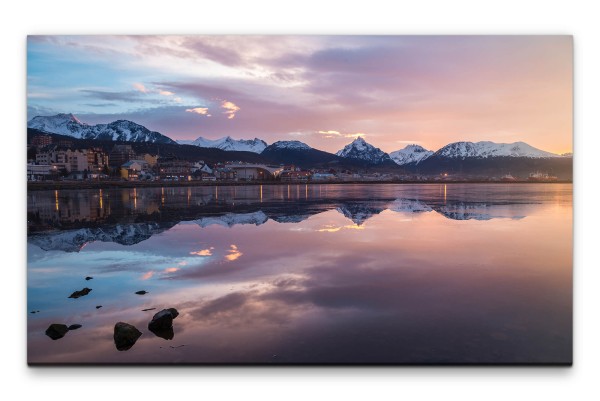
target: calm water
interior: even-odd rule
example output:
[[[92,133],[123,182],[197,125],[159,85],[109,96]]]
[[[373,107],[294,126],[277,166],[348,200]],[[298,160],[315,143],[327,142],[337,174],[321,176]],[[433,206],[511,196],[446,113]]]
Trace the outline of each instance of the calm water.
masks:
[[[28,313],[28,340],[28,363],[551,363],[571,363],[572,352],[572,184],[429,184],[425,185],[314,185],[170,188],[28,192]],[[147,326],[155,312],[175,307],[180,313],[173,323],[174,338],[168,341],[151,333]],[[113,328],[118,321],[134,325],[143,333],[130,350],[118,351],[113,340]],[[83,325],[52,341],[44,332],[51,323]],[[67,296],[88,286],[93,291],[75,300]]]

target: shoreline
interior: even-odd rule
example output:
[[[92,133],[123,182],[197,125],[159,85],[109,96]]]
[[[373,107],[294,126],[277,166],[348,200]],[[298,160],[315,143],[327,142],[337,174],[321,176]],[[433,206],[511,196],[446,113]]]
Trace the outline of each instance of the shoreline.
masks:
[[[543,181],[497,181],[475,180],[431,181],[418,181],[310,181],[306,182],[298,181],[254,181],[250,182],[244,181],[157,181],[72,181],[50,182],[27,182],[27,191],[57,190],[68,189],[113,189],[167,187],[194,187],[239,186],[249,186],[266,185],[271,186],[294,185],[334,185],[379,184],[390,185],[413,184],[515,184],[572,184],[573,180]]]

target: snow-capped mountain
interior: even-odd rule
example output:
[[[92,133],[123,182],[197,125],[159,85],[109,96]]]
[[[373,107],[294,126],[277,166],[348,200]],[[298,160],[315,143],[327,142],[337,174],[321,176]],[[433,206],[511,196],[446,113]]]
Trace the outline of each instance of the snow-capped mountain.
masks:
[[[417,164],[431,156],[434,152],[426,149],[419,145],[411,144],[402,149],[392,152],[389,155],[394,162],[399,165],[403,165],[411,163]]]
[[[308,150],[312,149],[310,146],[304,143],[297,140],[294,140],[290,141],[278,141],[274,143],[269,147],[272,149],[276,149],[281,150],[281,149],[304,150]]]
[[[315,149],[304,143],[296,140],[290,140],[288,141],[278,141],[268,146],[260,155],[266,162],[276,165],[288,165],[292,164],[298,167],[309,169],[316,167],[326,167],[332,164],[338,165],[340,158],[334,154]]]
[[[521,214],[515,214],[515,210],[509,205],[497,205],[485,203],[450,202],[449,202],[445,205],[434,205],[432,209],[439,213],[445,217],[454,220],[487,220],[503,218],[518,220],[524,218],[525,216]]]
[[[371,202],[346,202],[335,209],[346,217],[352,220],[355,224],[360,225],[373,216],[379,214],[387,208],[384,202],[378,201]]]
[[[150,222],[146,223],[120,224],[112,227],[84,228],[72,230],[56,231],[32,235],[28,237],[28,242],[36,245],[42,249],[47,251],[54,250],[61,250],[67,252],[78,252],[88,243],[96,241],[107,242],[113,242],[125,245],[133,245],[148,239],[153,235],[165,231],[172,227],[176,223],[163,223]]]
[[[391,160],[389,155],[378,148],[376,148],[365,141],[362,137],[358,137],[351,143],[345,146],[343,149],[336,152],[336,155],[342,157],[362,160],[374,164],[379,164]]]
[[[275,215],[270,217],[272,220],[277,222],[278,223],[299,223],[309,218],[313,214],[291,214],[289,215]]]
[[[120,141],[160,143],[167,144],[175,144],[176,142],[166,136],[154,131],[150,131],[145,127],[136,123],[126,120],[119,120],[106,124],[101,124],[91,125],[83,123],[71,114],[58,114],[54,116],[37,116],[28,121],[27,127],[51,133],[71,136],[80,139],[90,139]]]
[[[481,158],[496,157],[516,157],[539,158],[543,158],[562,157],[559,155],[537,149],[523,142],[507,143],[496,143],[489,141],[482,141],[480,142],[459,142],[451,143],[447,145],[435,152],[435,156],[450,158],[458,158],[463,159],[469,157]]]
[[[513,205],[477,202],[448,201],[441,205],[439,199],[431,200],[429,205],[424,201],[412,199],[399,198],[388,205],[388,209],[395,212],[404,213],[417,213],[434,211],[449,219],[456,220],[488,220],[502,218],[512,219],[517,220],[525,217],[522,208],[514,208]]]
[[[217,148],[226,151],[247,151],[256,153],[260,153],[267,147],[267,143],[259,138],[255,138],[251,140],[243,140],[245,139],[236,140],[228,136],[218,139],[212,140],[200,137],[193,141],[183,140],[178,140],[177,143],[182,144],[208,148]]]
[[[241,224],[239,225],[252,224],[257,226],[267,222],[268,218],[263,211],[256,211],[258,212],[246,213],[228,213],[221,216],[207,217],[203,217],[194,221],[197,224],[202,227],[206,227],[212,225],[218,225],[231,228],[235,225]]]
[[[71,136],[81,138],[81,134],[82,130],[90,128],[88,124],[83,123],[72,114],[66,114],[62,113],[52,116],[37,116],[28,121],[27,127],[36,129],[47,132]]]
[[[395,212],[404,213],[410,213],[429,212],[433,210],[432,208],[425,203],[419,200],[402,198],[399,198],[392,202],[388,205],[388,209]]]

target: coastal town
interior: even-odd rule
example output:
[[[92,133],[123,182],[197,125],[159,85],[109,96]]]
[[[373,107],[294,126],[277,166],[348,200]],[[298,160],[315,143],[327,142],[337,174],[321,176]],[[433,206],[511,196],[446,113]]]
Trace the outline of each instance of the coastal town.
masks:
[[[36,148],[35,160],[29,160],[27,167],[27,181],[134,181],[138,182],[163,181],[204,181],[208,182],[221,181],[304,181],[353,180],[358,179],[387,180],[398,178],[389,174],[375,174],[365,175],[346,170],[341,171],[318,169],[305,170],[290,164],[277,166],[236,161],[226,161],[210,166],[202,160],[192,161],[184,160],[172,155],[137,154],[129,144],[116,144],[108,154],[102,148],[70,149],[68,140],[52,143],[52,137],[39,135],[33,138],[31,146]]]
[[[240,182],[388,182],[411,181],[462,181],[471,178],[464,175],[445,172],[427,175],[404,171],[370,171],[365,169],[331,168],[304,168],[290,163],[274,164],[254,163],[236,160],[224,160],[214,163],[208,163],[201,159],[187,160],[172,154],[156,154],[136,152],[131,144],[115,143],[109,151],[99,146],[91,146],[87,148],[74,147],[72,140],[40,134],[32,137],[28,146],[27,180],[31,183],[36,182],[125,182],[147,183],[156,182],[185,182],[189,183]],[[512,182],[525,181],[537,181],[548,182],[557,181],[557,177],[545,172],[533,171],[526,177],[518,177],[508,174],[488,177],[486,181]]]
[[[572,37],[565,35],[418,36],[378,35],[30,35],[27,39],[27,111],[19,129],[27,155],[16,167],[26,167],[26,216],[17,209],[26,226],[26,309],[26,354],[29,366],[68,365],[187,365],[302,365],[571,365],[573,361],[573,178]]]

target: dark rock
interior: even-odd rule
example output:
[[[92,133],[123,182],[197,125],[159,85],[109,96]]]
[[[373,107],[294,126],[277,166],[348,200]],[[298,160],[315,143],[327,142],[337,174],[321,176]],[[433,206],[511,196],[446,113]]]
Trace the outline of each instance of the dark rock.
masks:
[[[158,337],[162,338],[166,340],[172,340],[174,337],[174,332],[173,327],[169,327],[171,328],[163,329],[149,328],[150,331]]]
[[[102,305],[98,305],[97,304],[96,309],[98,309],[102,308]]]
[[[143,311],[147,311],[154,310],[157,308],[148,308],[146,309],[141,310]]]
[[[149,292],[146,292],[148,291],[143,290],[135,292],[135,294],[142,295],[143,295]]]
[[[172,325],[173,320],[179,315],[178,311],[174,308],[170,308],[168,309],[164,309],[154,315],[151,321],[148,325],[148,329],[157,336],[165,339],[170,340],[174,338],[173,323]]]
[[[45,332],[45,334],[53,340],[56,340],[62,338],[69,330],[69,329],[66,325],[62,324],[51,324]]]
[[[68,330],[75,330],[80,328],[83,326],[80,324],[73,324],[68,327]]]
[[[131,325],[123,322],[118,322],[114,328],[114,340],[117,350],[122,351],[128,350],[135,344],[137,340],[142,334],[138,329]]]
[[[86,279],[84,280],[88,281],[94,278],[89,276],[88,276],[84,278]]]
[[[38,313],[41,311],[37,310],[32,311],[29,313],[33,314]]]
[[[154,315],[150,323],[149,324],[149,328],[152,327],[156,328],[161,329],[172,327],[172,321],[179,315],[178,311],[174,308],[170,308],[168,309],[164,309]]]
[[[92,290],[92,289],[86,287],[86,288],[81,289],[83,290],[73,292],[68,298],[78,298],[82,296],[88,295]]]

